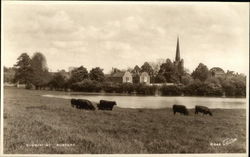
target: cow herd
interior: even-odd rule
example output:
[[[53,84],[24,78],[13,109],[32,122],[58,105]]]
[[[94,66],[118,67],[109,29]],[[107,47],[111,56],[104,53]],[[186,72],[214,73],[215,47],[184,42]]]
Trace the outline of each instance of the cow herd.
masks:
[[[178,112],[181,114],[185,115],[189,115],[189,113],[187,109],[184,105],[178,105],[174,104],[173,107],[173,111],[174,115]],[[205,115],[210,114],[208,115],[212,116],[212,113],[208,107],[204,106],[195,106],[195,114],[196,114],[200,113],[199,112],[204,114],[202,115]]]
[[[71,99],[71,106],[76,108],[79,109],[94,110],[96,110],[96,108],[91,101],[84,99]],[[97,108],[100,110],[112,110],[113,108],[114,105],[115,107],[116,103],[115,101],[99,100],[101,101],[97,104]]]
[[[78,109],[95,110],[96,110],[96,107],[99,110],[112,110],[115,105],[117,105],[115,101],[100,100],[100,101],[101,102],[97,103],[97,107],[94,106],[92,102],[86,99],[71,99],[71,105],[74,109],[74,107]],[[187,106],[182,105],[178,105],[174,104],[172,109],[173,109],[174,116],[177,112],[184,115],[189,115],[189,113],[186,107]],[[208,107],[202,106],[195,106],[195,114],[202,113],[205,115],[210,114],[208,115],[212,116],[212,113]]]

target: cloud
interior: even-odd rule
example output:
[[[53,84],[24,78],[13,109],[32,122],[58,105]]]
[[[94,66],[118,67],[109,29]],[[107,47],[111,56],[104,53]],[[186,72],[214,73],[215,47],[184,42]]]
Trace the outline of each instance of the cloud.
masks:
[[[77,29],[76,23],[73,21],[65,11],[58,11],[51,17],[39,15],[36,18],[36,19],[38,23],[39,27],[38,31],[42,31],[49,34],[50,33],[69,33]]]
[[[55,40],[57,41],[53,41],[52,44],[53,47],[58,49],[63,50],[67,49],[67,50],[75,48],[79,48],[86,49],[86,48],[88,44],[82,41],[65,41]]]
[[[106,72],[110,70],[113,65],[122,68],[129,66],[134,67],[135,64],[142,65],[144,61],[155,61],[159,58],[167,58],[174,59],[177,35],[180,35],[181,52],[181,56],[185,61],[185,66],[191,70],[197,66],[199,62],[205,62],[211,66],[215,66],[219,63],[225,67],[231,68],[234,61],[239,71],[244,68],[238,66],[247,62],[238,63],[239,59],[233,60],[237,51],[238,58],[245,58],[249,47],[247,10],[250,9],[244,5],[233,5],[218,3],[211,4],[197,3],[188,4],[172,3],[161,3],[157,4],[143,5],[138,4],[114,5],[55,5],[9,5],[5,7],[4,18],[4,32],[5,56],[8,61],[8,65],[14,64],[20,53],[25,52],[33,53],[37,51],[44,53],[47,58],[49,66],[54,70],[62,68],[66,69],[70,66],[78,66],[83,65],[89,68],[95,66],[102,66]]]

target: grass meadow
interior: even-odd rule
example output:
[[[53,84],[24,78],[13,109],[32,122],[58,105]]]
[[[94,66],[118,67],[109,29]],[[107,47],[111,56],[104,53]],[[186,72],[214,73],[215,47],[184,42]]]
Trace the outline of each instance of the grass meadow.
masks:
[[[159,109],[128,109],[115,107],[113,111],[89,111],[72,108],[70,104],[70,100],[56,98],[40,97],[44,94],[59,94],[63,92],[18,89],[14,87],[5,87],[4,90],[4,154],[101,154],[134,154],[141,153],[145,154],[150,153],[158,154],[163,153],[246,153],[246,109],[212,109],[213,116],[194,115],[194,110],[190,110],[190,116],[184,116],[178,114],[174,116],[171,108]]]

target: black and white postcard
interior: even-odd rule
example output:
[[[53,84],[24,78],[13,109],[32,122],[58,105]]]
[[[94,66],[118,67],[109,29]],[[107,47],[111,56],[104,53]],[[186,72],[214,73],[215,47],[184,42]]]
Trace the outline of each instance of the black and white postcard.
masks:
[[[249,3],[225,2],[110,2],[100,1],[95,2],[79,1],[2,1],[1,22],[1,99],[1,155],[11,156],[62,155],[78,156],[117,155],[192,156],[227,156],[246,157],[248,153],[248,116],[249,104],[248,100],[249,60]]]

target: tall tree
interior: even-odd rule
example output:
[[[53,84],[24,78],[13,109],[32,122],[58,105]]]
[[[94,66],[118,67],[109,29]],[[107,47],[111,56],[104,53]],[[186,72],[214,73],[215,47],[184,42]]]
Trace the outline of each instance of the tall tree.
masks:
[[[153,75],[156,77],[159,71],[162,64],[165,63],[165,59],[160,58],[159,60],[158,58],[156,62],[151,62],[149,63],[151,66],[153,70]]]
[[[199,79],[199,80],[204,82],[209,76],[210,74],[209,70],[206,65],[205,65],[202,63],[201,62],[195,70],[194,70],[192,74],[191,74],[194,79]]]
[[[48,71],[47,64],[45,56],[41,53],[40,52],[36,52],[33,56],[31,61],[32,75],[32,82],[34,86],[35,84],[36,89],[41,89],[39,88],[43,87],[48,84],[51,78],[51,76]]]
[[[137,64],[132,71],[132,73],[137,74],[139,74],[141,70],[141,69]]]
[[[190,84],[193,80],[193,79],[190,74],[187,73],[183,75],[181,79],[181,83],[185,85],[186,85]]]
[[[88,72],[86,68],[82,66],[79,67],[71,71],[70,83],[74,83],[83,81],[84,79],[88,79]]]
[[[151,76],[153,76],[153,70],[151,66],[148,62],[145,62],[141,67],[141,72],[146,72]]]
[[[131,72],[132,72],[133,78],[133,83],[139,83],[140,81],[140,74],[141,68],[137,65],[136,65]]]
[[[164,76],[163,75],[163,74],[158,73],[155,79],[155,83],[163,83],[167,82]]]
[[[226,78],[227,79],[222,79],[221,82],[222,87],[227,97],[228,96],[244,96],[245,98],[246,94],[246,76],[242,75],[234,75],[234,76]]]
[[[4,74],[3,72],[4,76],[4,82],[13,83],[14,83],[15,71],[16,70],[12,67],[8,68],[4,66]]]
[[[58,72],[54,74],[51,81],[50,81],[49,85],[54,88],[57,89],[61,89],[65,88],[66,81],[66,77],[61,73],[63,72]]]
[[[179,80],[176,70],[175,66],[174,65],[171,61],[172,60],[168,59],[165,61],[167,62],[162,64],[158,73],[158,74],[157,78],[161,78],[161,80],[164,80],[165,79],[166,82],[177,83]],[[164,76],[164,79],[163,78]]]
[[[89,78],[92,80],[98,81],[99,82],[103,82],[105,78],[104,76],[103,69],[99,68],[101,67],[97,67],[92,69],[91,69],[89,74]]]
[[[28,84],[31,82],[32,69],[31,68],[31,60],[28,54],[27,53],[23,53],[16,59],[18,60],[16,64],[14,66],[16,70],[15,69],[15,74],[14,78],[15,82],[23,83],[27,85]]]

